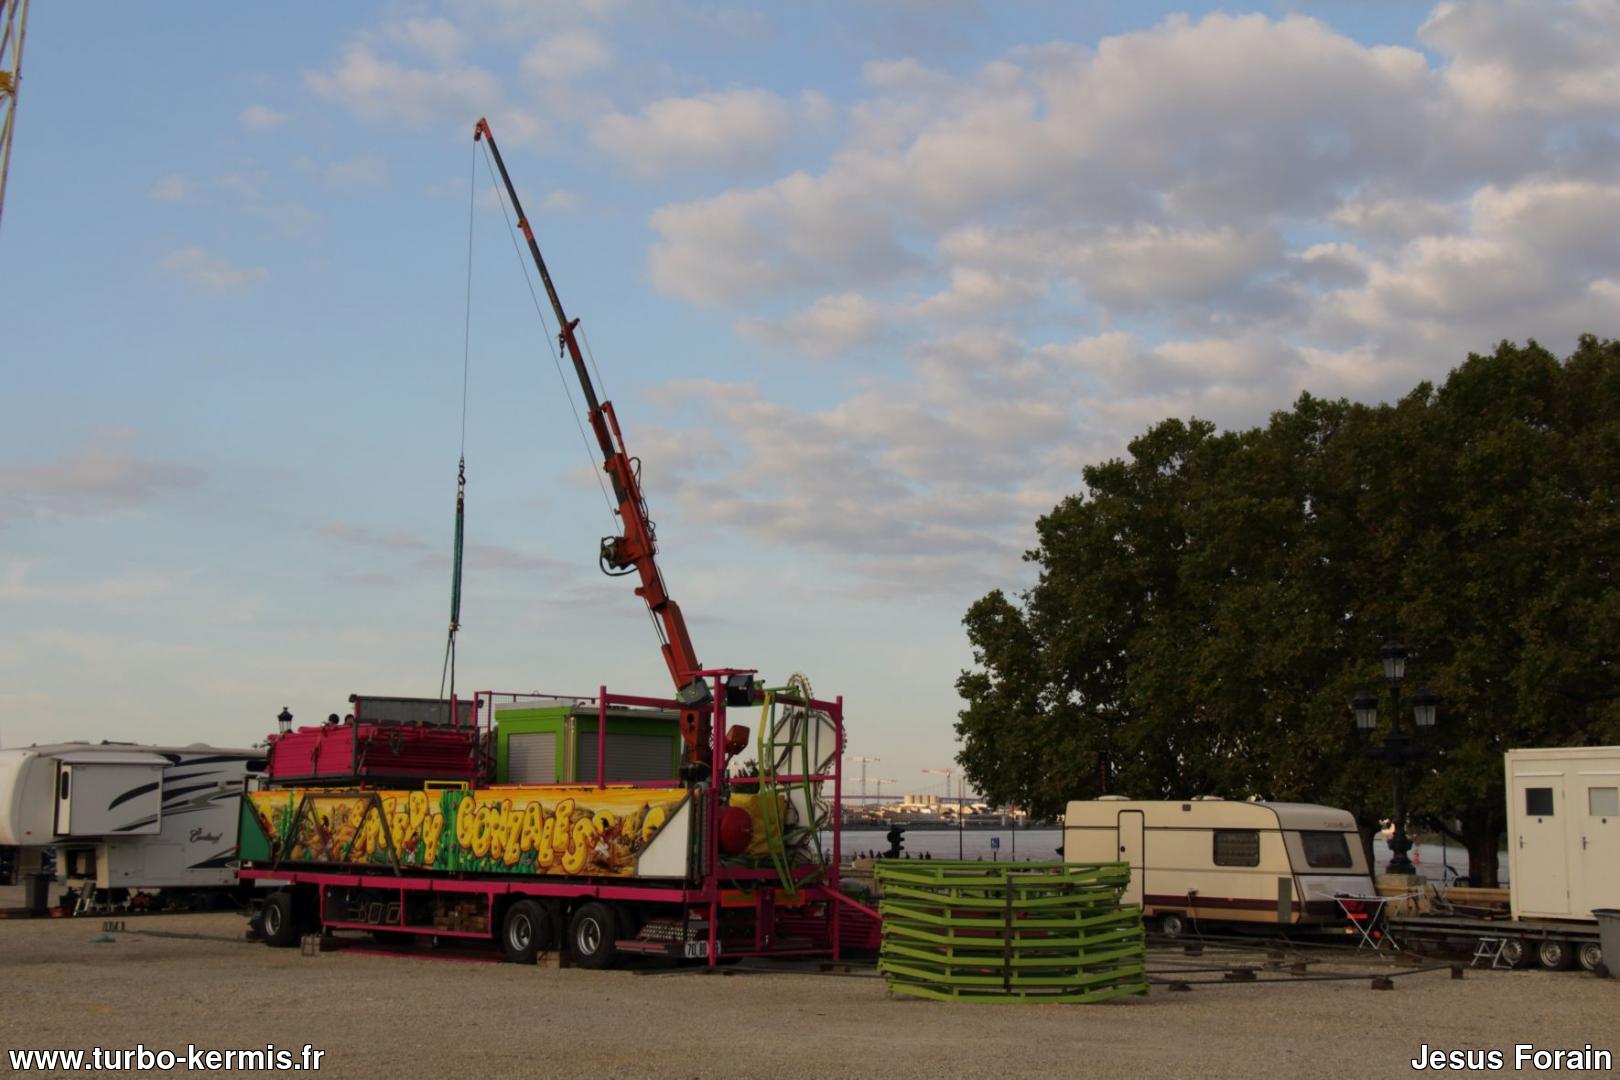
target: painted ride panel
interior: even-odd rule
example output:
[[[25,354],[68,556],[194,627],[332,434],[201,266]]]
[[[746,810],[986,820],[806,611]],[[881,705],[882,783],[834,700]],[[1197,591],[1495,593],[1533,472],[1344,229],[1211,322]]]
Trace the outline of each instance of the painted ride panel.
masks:
[[[481,789],[344,791],[309,788],[252,791],[242,802],[240,848],[243,868],[287,870],[323,867],[539,877],[684,879],[689,876],[693,844],[693,808],[686,790],[663,788],[538,785],[489,787]]]

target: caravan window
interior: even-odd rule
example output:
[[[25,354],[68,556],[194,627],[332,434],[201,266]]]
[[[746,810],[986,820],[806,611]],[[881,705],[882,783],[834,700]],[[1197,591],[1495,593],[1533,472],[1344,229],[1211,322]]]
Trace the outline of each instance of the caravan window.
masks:
[[[1254,867],[1259,865],[1260,843],[1259,831],[1254,830],[1215,830],[1213,836],[1213,861],[1216,866]]]
[[[1300,835],[1307,864],[1313,868],[1336,869],[1347,869],[1353,866],[1349,847],[1345,836],[1342,832],[1320,831],[1302,831]]]
[[[1612,787],[1590,787],[1588,791],[1589,814],[1593,816],[1620,816],[1620,788]]]

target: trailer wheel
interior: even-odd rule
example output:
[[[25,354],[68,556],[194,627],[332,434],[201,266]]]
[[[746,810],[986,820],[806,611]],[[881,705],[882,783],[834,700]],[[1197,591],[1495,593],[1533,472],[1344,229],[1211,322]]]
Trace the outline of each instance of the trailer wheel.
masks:
[[[1500,953],[1500,960],[1510,968],[1520,968],[1526,966],[1529,959],[1530,951],[1528,944],[1522,939],[1509,938],[1503,943]]]
[[[1537,960],[1543,968],[1554,971],[1563,970],[1572,967],[1575,961],[1574,951],[1568,942],[1552,939],[1541,941],[1537,948]]]
[[[1603,956],[1600,944],[1596,942],[1584,942],[1579,945],[1576,951],[1576,959],[1581,969],[1588,972],[1594,972],[1603,965]]]
[[[569,944],[580,966],[592,969],[602,969],[610,966],[616,957],[617,921],[613,909],[600,901],[591,901],[580,906],[574,914],[569,926]]]
[[[1172,912],[1167,912],[1160,917],[1159,926],[1160,933],[1169,938],[1179,938],[1184,935],[1186,928],[1185,918],[1180,914]]]
[[[265,899],[261,914],[261,926],[264,940],[270,947],[289,947],[297,943],[300,935],[300,929],[293,896],[289,890],[276,890]]]
[[[533,964],[539,951],[548,944],[551,937],[550,917],[545,907],[531,899],[520,899],[509,905],[502,920],[500,939],[505,960],[512,963]]]

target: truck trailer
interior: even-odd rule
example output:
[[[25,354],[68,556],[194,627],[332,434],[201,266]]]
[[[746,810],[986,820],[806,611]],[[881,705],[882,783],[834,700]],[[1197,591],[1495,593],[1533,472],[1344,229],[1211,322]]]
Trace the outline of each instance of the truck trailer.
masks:
[[[848,948],[874,945],[877,913],[844,895],[839,888],[842,700],[817,700],[800,685],[766,690],[753,685],[752,672],[707,672],[714,681],[706,728],[713,733],[707,761],[680,763],[671,749],[661,778],[618,779],[622,770],[645,774],[652,747],[612,740],[617,726],[656,739],[661,726],[673,740],[686,702],[608,693],[537,707],[534,695],[477,694],[480,715],[512,717],[516,732],[466,732],[470,741],[506,743],[503,770],[474,782],[426,780],[413,784],[311,786],[270,775],[241,801],[239,876],[275,887],[262,906],[261,929],[267,945],[290,946],[306,933],[363,930],[382,936],[493,940],[512,962],[531,962],[541,953],[560,949],[584,967],[606,967],[627,954],[707,960],[744,956],[839,956]],[[551,730],[559,745],[596,744],[587,759],[596,775],[547,783],[534,780],[533,754],[511,754],[510,741]],[[758,706],[758,776],[727,776],[726,763],[738,752],[738,725],[726,726],[728,711]],[[628,752],[629,762],[615,766],[614,751]]]
[[[1391,924],[1398,934],[1417,940],[1475,944],[1498,961],[1514,967],[1536,963],[1552,971],[1577,966],[1591,972],[1604,963],[1595,909],[1620,907],[1620,746],[1510,749],[1504,755],[1509,865],[1509,919],[1437,912],[1396,917]]]

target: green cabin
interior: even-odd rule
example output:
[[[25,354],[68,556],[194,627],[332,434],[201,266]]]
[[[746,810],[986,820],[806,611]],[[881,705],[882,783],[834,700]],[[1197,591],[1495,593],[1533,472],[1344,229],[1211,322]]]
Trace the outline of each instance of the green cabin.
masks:
[[[590,703],[537,704],[520,700],[495,704],[496,744],[496,784],[548,784],[593,783],[597,780],[598,708]],[[606,781],[676,781],[682,750],[676,711],[617,707],[607,710]]]

